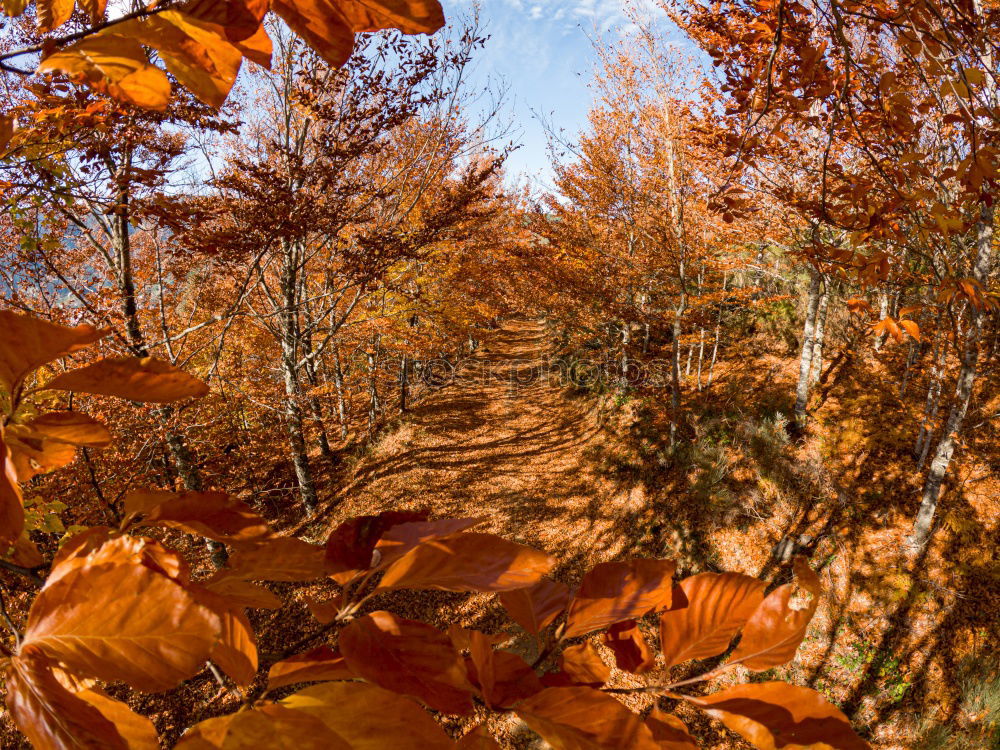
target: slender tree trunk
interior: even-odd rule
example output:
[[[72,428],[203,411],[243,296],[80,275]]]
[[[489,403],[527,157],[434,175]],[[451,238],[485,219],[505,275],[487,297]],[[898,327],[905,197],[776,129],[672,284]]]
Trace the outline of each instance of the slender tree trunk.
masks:
[[[408,391],[408,358],[404,352],[401,359],[399,375],[399,384],[400,412],[405,413],[408,407],[407,403]],[[470,338],[470,346],[471,344],[471,336]]]
[[[628,353],[628,348],[630,343],[631,329],[630,324],[626,321],[623,325],[621,336],[621,342],[622,342],[620,367],[621,387],[624,388],[628,386],[628,368],[629,364]]]
[[[923,418],[918,435],[914,453],[917,463],[918,470],[922,469],[927,457],[934,431],[934,425],[939,407],[946,351],[938,335],[935,340],[932,358],[932,365]]]
[[[695,346],[694,341],[689,345],[684,374],[685,378],[689,378],[691,371],[691,367]]]
[[[317,506],[317,498],[306,445],[304,420],[300,403],[301,390],[298,375],[297,361],[299,352],[298,341],[297,297],[298,249],[295,243],[285,241],[284,246],[284,265],[282,273],[281,286],[283,308],[280,315],[282,356],[281,364],[285,393],[285,419],[292,459],[302,502],[308,512],[313,513]]]
[[[934,517],[942,486],[956,446],[961,436],[962,426],[972,396],[977,370],[983,313],[977,305],[968,304],[969,321],[961,354],[961,364],[955,390],[955,397],[943,432],[935,449],[922,494],[920,507],[917,514],[910,539],[910,552],[913,557],[919,555],[926,546],[932,532]],[[984,203],[976,227],[976,254],[973,266],[973,278],[985,288],[991,271],[994,215],[993,207]]]
[[[346,442],[348,435],[348,424],[346,410],[346,402],[344,377],[340,354],[338,345],[334,344],[333,350],[334,356],[334,380],[337,396],[337,403],[341,440]]]
[[[673,325],[672,360],[671,404],[672,408],[669,438],[669,444],[672,448],[676,442],[676,435],[680,417],[681,399],[680,370],[680,339],[682,331],[682,321],[686,306],[686,294],[682,288],[678,304],[675,310]],[[683,278],[683,270],[680,277]]]
[[[794,408],[795,422],[802,428],[807,420],[806,408],[810,391],[810,379],[817,313],[819,305],[821,281],[821,276],[818,271],[811,270],[811,280],[808,292],[806,312],[803,330],[803,339],[799,367],[799,371]]]
[[[825,335],[825,329],[830,295],[828,285],[824,283],[822,292],[818,304],[815,323],[813,348],[811,358],[809,381],[811,385],[818,381],[822,370],[823,350]]]
[[[369,394],[368,427],[369,434],[373,433],[377,419],[379,408],[379,397],[377,383],[378,358],[380,341],[380,334],[376,334],[373,338],[373,343],[372,350],[368,353],[369,377]]]
[[[717,322],[715,328],[713,348],[706,387],[710,387],[713,381],[714,372],[720,340],[721,322],[726,298],[724,294],[723,300],[720,301]],[[724,274],[722,291],[726,292],[727,283],[728,279],[726,274]]]
[[[879,300],[879,320],[884,320],[887,316],[889,312],[889,294],[885,291],[881,291],[878,296]],[[886,340],[887,334],[881,333],[877,335],[874,347],[876,352],[880,351]]]
[[[704,327],[700,327],[698,355],[697,368],[697,389],[700,393],[702,389],[702,374],[704,355],[705,333]]]

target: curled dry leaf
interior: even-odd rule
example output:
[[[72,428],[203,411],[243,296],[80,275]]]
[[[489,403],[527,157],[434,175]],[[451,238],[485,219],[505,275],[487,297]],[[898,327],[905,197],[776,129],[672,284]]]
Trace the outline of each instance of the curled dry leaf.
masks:
[[[179,583],[137,560],[127,547],[111,541],[109,555],[98,549],[89,555],[66,560],[54,580],[50,579],[32,604],[21,649],[42,652],[74,673],[110,682],[122,680],[138,690],[152,692],[169,689],[198,672],[207,661],[220,633],[220,617],[199,603]]]
[[[654,708],[647,717],[645,722],[661,750],[698,750],[699,746],[689,733],[684,723],[677,717]]]
[[[268,675],[268,689],[270,690],[297,683],[354,679],[356,676],[340,653],[328,646],[324,645],[278,662],[271,666]]]
[[[425,710],[412,700],[374,685],[358,682],[328,682],[301,690],[282,700],[280,704],[320,719],[328,728],[346,741],[352,750],[442,750],[455,747],[451,740]]]
[[[6,439],[17,481],[23,484],[35,476],[53,471],[72,463],[76,456],[76,446],[64,442],[51,440],[35,433],[25,426],[12,424],[7,427]]]
[[[672,608],[660,616],[660,646],[667,668],[691,659],[703,659],[723,653],[739,630],[754,613],[763,600],[766,584],[758,579],[734,573],[703,573],[685,578],[675,589]]]
[[[619,561],[598,564],[585,575],[570,607],[563,638],[570,638],[586,634],[624,620],[638,618],[648,613],[669,607],[672,596],[672,578],[675,567],[675,562],[647,559],[634,559],[629,561]]]
[[[65,390],[117,397],[133,401],[152,403],[166,403],[188,398],[205,396],[209,389],[202,381],[167,363],[154,358],[117,357],[104,359],[78,369],[61,374],[45,385],[45,389]]]
[[[15,389],[29,372],[62,356],[79,350],[101,339],[109,333],[109,329],[98,329],[91,325],[65,326],[6,310],[0,310],[0,386],[9,393],[13,393]]]
[[[464,714],[472,710],[471,695],[475,690],[468,680],[464,662],[446,634],[424,623],[399,618],[389,612],[377,611],[353,621],[340,632],[339,647],[351,670],[364,679],[392,691],[416,697],[433,709],[447,713]]]
[[[738,661],[753,671],[761,671],[784,664],[793,658],[805,635],[807,627],[817,608],[822,589],[819,579],[803,557],[797,556],[793,562],[795,581],[778,587],[763,600],[745,626],[740,642],[730,659],[731,663]]]
[[[561,582],[544,579],[532,586],[503,592],[498,595],[499,600],[513,620],[531,634],[538,635],[540,631],[553,622],[565,609],[569,602],[569,588]]]
[[[37,750],[63,750],[67,748],[83,748],[89,750],[129,750],[126,742],[113,723],[94,706],[74,694],[60,683],[51,670],[48,660],[38,652],[29,648],[11,661],[6,680],[6,705],[17,726],[28,738]]]
[[[819,693],[810,689],[776,681],[741,685],[703,697],[686,696],[684,699],[703,710],[762,750],[813,748],[817,750],[870,750],[870,745],[855,734],[846,716]]]
[[[620,669],[634,673],[641,674],[650,670],[656,663],[655,656],[646,641],[635,620],[627,620],[612,626],[605,632],[603,640],[615,655],[616,666]]]
[[[376,590],[384,590],[398,588],[493,592],[527,587],[536,583],[554,566],[554,559],[539,550],[512,542],[491,534],[462,533],[425,542],[415,547],[388,566]]]
[[[146,516],[134,525],[138,527],[150,525],[172,528],[232,545],[256,543],[276,538],[264,519],[241,501],[224,492],[149,492],[132,492],[126,497],[125,506],[127,512],[143,512]]]
[[[618,701],[606,693],[586,687],[555,687],[546,689],[518,703],[515,709],[516,714],[556,750],[660,750],[650,729],[639,716],[630,711]]]

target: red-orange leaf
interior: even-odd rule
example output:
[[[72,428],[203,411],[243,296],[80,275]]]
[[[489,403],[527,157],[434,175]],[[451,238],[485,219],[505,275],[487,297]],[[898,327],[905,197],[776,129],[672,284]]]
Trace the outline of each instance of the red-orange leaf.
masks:
[[[390,565],[386,570],[377,590],[400,588],[490,592],[522,588],[537,583],[554,565],[554,559],[538,550],[489,534],[465,533],[428,541],[415,547]]]
[[[371,567],[374,549],[379,540],[388,529],[399,524],[426,520],[427,512],[386,511],[375,515],[370,515],[353,518],[340,524],[329,536],[326,543],[326,559],[330,572],[337,572],[349,570],[364,570]]]
[[[266,588],[242,579],[227,576],[223,576],[206,582],[205,588],[222,597],[234,608],[249,608],[273,610],[282,607],[282,600]]]
[[[659,746],[649,729],[639,716],[633,713],[610,695],[587,687],[558,687],[546,689],[520,702],[515,708],[515,713],[556,750],[659,750]]]
[[[510,707],[519,700],[539,692],[543,687],[533,669],[519,656],[511,652],[494,650],[493,645],[495,638],[478,631],[469,631],[470,645],[470,655],[474,666],[475,678],[487,705],[498,708]]]
[[[10,451],[5,440],[5,429],[0,423],[0,549],[6,551],[7,547],[20,539],[24,529],[24,518],[23,501],[17,479]]]
[[[339,0],[338,6],[354,32],[367,32],[393,28],[408,34],[433,33],[442,27],[445,21],[440,3],[435,0]]]
[[[76,446],[63,442],[50,440],[34,433],[28,428],[22,425],[12,424],[7,427],[6,438],[15,474],[18,482],[23,484],[37,475],[47,473],[70,464],[76,457]]]
[[[599,563],[586,574],[570,607],[564,638],[569,638],[585,634],[625,620],[638,618],[652,611],[670,607],[672,592],[672,577],[675,567],[675,562],[647,559]]]
[[[339,647],[351,670],[361,677],[387,689],[416,697],[433,709],[449,713],[464,714],[472,710],[471,695],[474,689],[468,681],[464,662],[447,635],[424,623],[399,618],[389,612],[379,611],[354,620],[340,632]]]
[[[106,718],[114,724],[115,728],[125,741],[129,750],[159,750],[160,745],[155,727],[149,719],[132,711],[126,703],[113,699],[96,687],[80,690],[75,695],[96,708]]]
[[[499,593],[498,598],[513,620],[523,627],[527,632],[536,635],[559,616],[565,609],[569,602],[569,588],[561,582],[544,579],[533,586]]]
[[[455,746],[456,750],[501,750],[500,746],[494,738],[489,733],[488,728],[485,724],[481,724],[461,737],[457,742]]]
[[[442,519],[434,521],[419,521],[403,523],[391,527],[385,531],[376,546],[379,557],[379,564],[384,565],[397,559],[419,544],[429,540],[452,535],[481,524],[487,520],[485,517]]]
[[[627,620],[612,626],[604,633],[604,643],[611,649],[615,656],[616,666],[620,669],[638,674],[645,673],[655,665],[655,656],[649,647],[635,620]]]
[[[702,659],[723,653],[739,630],[753,614],[763,599],[765,583],[757,579],[734,573],[703,573],[684,579],[675,590],[672,608],[660,616],[660,645],[667,668],[691,659]]]
[[[225,576],[254,580],[297,581],[311,580],[323,577],[325,571],[324,548],[293,537],[278,537],[250,546],[239,548],[231,558],[228,567],[222,571],[220,577]]]
[[[296,683],[341,680],[356,678],[341,654],[328,646],[324,645],[275,663],[270,669],[268,675],[268,686],[270,690]]]
[[[140,358],[121,357],[104,359],[87,366],[61,374],[45,385],[46,389],[65,390],[117,397],[138,402],[165,403],[193,397],[201,397],[208,393],[208,388],[203,382],[170,364],[151,357]]]
[[[56,324],[40,319],[6,310],[0,310],[0,386],[9,393],[13,392],[17,384],[31,371],[66,354],[77,351],[107,335],[109,331],[105,329],[101,330],[89,325],[70,327]]]
[[[703,697],[688,696],[684,698],[719,720],[762,750],[791,750],[795,748],[811,748],[830,750],[870,750],[870,745],[855,734],[846,716],[819,693],[810,689],[776,681],[741,685]]]
[[[281,750],[309,750],[313,748],[325,750],[353,750],[354,746],[329,728],[321,719],[307,712],[292,709],[280,704],[266,703],[251,710],[209,719],[196,725],[183,735],[174,750],[231,750],[255,748]]]
[[[807,627],[817,608],[822,589],[819,579],[803,557],[797,556],[793,563],[796,579],[793,583],[780,586],[764,599],[745,626],[741,640],[730,661],[739,661],[753,671],[762,671],[785,663],[793,658],[806,632]]]
[[[109,445],[112,437],[103,423],[85,414],[73,411],[56,411],[39,415],[27,422],[26,426],[34,432],[51,440],[59,441],[79,446],[102,447]]]
[[[284,20],[293,31],[304,40],[331,66],[340,67],[349,59],[354,47],[354,35],[338,6],[329,0],[272,0],[271,9]]]

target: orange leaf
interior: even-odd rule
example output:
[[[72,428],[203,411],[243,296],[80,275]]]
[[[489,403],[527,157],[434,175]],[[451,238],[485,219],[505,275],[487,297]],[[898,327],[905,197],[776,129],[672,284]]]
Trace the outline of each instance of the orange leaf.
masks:
[[[6,439],[17,481],[23,484],[36,475],[47,473],[72,463],[76,456],[76,446],[64,442],[52,441],[34,433],[22,425],[10,424],[7,429]]]
[[[556,750],[595,750],[602,748],[621,750],[659,750],[659,746],[649,729],[639,716],[633,713],[610,695],[587,687],[557,687],[547,689],[518,703],[515,709],[516,714]]]
[[[655,665],[655,656],[650,649],[635,620],[627,620],[612,626],[604,633],[604,642],[613,652],[615,656],[616,666],[620,669],[638,674],[645,673]]]
[[[133,525],[137,527],[152,525],[172,528],[229,544],[243,544],[261,542],[277,538],[260,515],[253,511],[243,502],[223,492],[180,492],[137,491],[129,493],[125,501],[126,512],[135,512],[139,507],[146,517]]]
[[[266,588],[243,579],[226,576],[222,576],[205,582],[205,588],[227,600],[232,608],[249,608],[273,610],[282,607],[282,600]]]
[[[500,746],[494,738],[490,735],[486,724],[481,724],[461,737],[456,744],[456,750],[501,750]]]
[[[5,429],[0,423],[0,549],[6,550],[7,546],[16,542],[21,536],[24,529],[24,518],[23,501],[13,463],[10,450],[5,439]]]
[[[36,0],[36,16],[38,31],[43,33],[51,31],[69,20],[74,8],[74,0]]]
[[[220,572],[220,576],[234,577],[252,580],[295,581],[313,580],[323,577],[325,573],[324,548],[293,537],[277,537],[254,545],[238,548],[231,558],[227,567]]]
[[[358,676],[392,691],[416,697],[433,709],[447,713],[464,714],[472,710],[470,695],[474,689],[467,679],[465,665],[447,635],[424,623],[399,618],[386,611],[378,611],[355,620],[342,630],[339,637],[339,647],[348,665]]]
[[[13,393],[16,387],[29,372],[63,355],[77,351],[109,334],[107,329],[101,330],[89,325],[69,327],[5,310],[0,310],[0,386],[9,393]]]
[[[261,23],[269,7],[268,0],[188,0],[177,9],[202,23],[212,24],[224,29],[227,39],[232,42],[244,41],[255,35],[261,28]]]
[[[353,746],[329,728],[321,719],[306,712],[290,709],[281,704],[263,704],[254,709],[203,721],[187,731],[176,745],[174,750],[215,750],[243,748],[273,748],[277,750],[300,750],[308,748],[321,748],[325,750],[353,750]]]
[[[565,648],[560,657],[560,668],[573,683],[595,687],[599,687],[605,683],[610,675],[610,669],[603,661],[595,645],[589,641]]]
[[[586,574],[570,607],[564,638],[570,638],[588,633],[628,619],[638,618],[652,611],[670,607],[672,592],[672,577],[675,567],[675,562],[645,559],[628,560],[598,564]]]
[[[554,559],[538,550],[489,534],[463,533],[428,541],[416,546],[389,566],[376,590],[399,588],[489,592],[522,588],[537,583],[554,565]]]
[[[434,0],[339,0],[338,7],[354,32],[367,32],[385,29],[397,29],[407,34],[427,33],[432,34],[443,26],[445,21],[440,3]]]
[[[58,411],[42,414],[28,421],[26,425],[30,430],[51,440],[59,441],[79,446],[96,447],[105,447],[111,443],[111,436],[104,424],[83,413],[71,411]]]
[[[334,67],[340,67],[350,58],[354,47],[354,35],[338,6],[327,0],[272,0],[271,9],[285,21],[292,30],[299,36],[328,63]]]
[[[699,707],[762,750],[777,750],[781,748],[829,748],[833,750],[870,750],[870,745],[855,734],[846,716],[816,691],[782,682],[766,682],[740,685],[705,697],[684,696],[685,700]]]
[[[898,322],[901,327],[914,339],[919,342],[921,339],[920,329],[917,323],[911,320],[900,319]]]
[[[702,573],[683,580],[675,590],[672,608],[660,616],[660,634],[661,648],[667,668],[691,659],[707,658],[724,652],[738,631],[754,613],[762,601],[766,585],[763,581],[736,573]]]
[[[496,708],[510,707],[519,700],[539,692],[543,687],[533,669],[519,656],[511,652],[494,650],[493,645],[494,638],[478,631],[470,631],[470,655],[474,666],[475,678],[487,705]]]
[[[338,615],[343,605],[342,596],[338,595],[324,601],[314,597],[306,597],[305,604],[314,618],[321,624],[326,624],[332,622]]]
[[[270,690],[296,683],[353,679],[357,676],[351,671],[342,655],[328,646],[324,645],[275,663],[270,669],[268,675],[268,689]]]
[[[661,750],[698,750],[699,746],[689,733],[684,723],[677,717],[654,708],[647,717],[645,722]]]
[[[740,643],[731,657],[730,662],[739,661],[752,671],[761,671],[784,664],[793,658],[805,634],[806,629],[816,610],[822,590],[819,579],[803,557],[797,556],[794,560],[795,582],[778,587],[763,600],[745,626]]]
[[[414,701],[396,693],[362,682],[340,682],[323,683],[299,691],[284,699],[278,704],[318,718],[333,732],[347,742],[351,750],[439,750],[454,749],[454,744],[434,719]],[[255,744],[249,747],[263,747]]]
[[[151,357],[142,358],[123,357],[104,359],[84,367],[61,374],[45,385],[44,389],[65,390],[117,397],[133,401],[155,403],[165,403],[193,397],[201,397],[208,393],[208,388],[202,381],[167,363]]]
[[[569,602],[569,588],[561,582],[544,579],[533,586],[499,593],[498,598],[513,620],[531,634],[536,635],[559,616],[565,609]]]
[[[395,511],[387,511],[374,515],[368,515],[350,519],[340,524],[329,536],[326,543],[326,560],[330,571],[365,570],[371,568],[374,549],[382,535],[393,526],[418,521],[425,521],[427,516],[426,512]]]
[[[86,556],[69,558],[50,577],[32,605],[20,651],[37,650],[65,665],[72,672],[110,682],[121,680],[142,691],[151,692],[169,689],[199,671],[207,660],[221,629],[220,618],[195,600],[180,584],[136,560],[130,549],[114,539]]]
[[[94,706],[103,716],[114,724],[115,728],[125,741],[129,750],[159,750],[160,745],[155,727],[149,719],[132,711],[126,703],[113,699],[97,688],[88,688],[74,694],[79,698]]]
[[[470,518],[444,519],[433,521],[421,521],[402,523],[388,528],[382,535],[376,546],[379,554],[379,564],[384,565],[396,559],[423,542],[433,539],[452,535],[481,524],[488,519],[484,517]]]
[[[63,750],[67,748],[106,748],[110,750],[128,750],[128,746],[112,722],[92,705],[73,694],[58,681],[50,669],[50,665],[40,653],[28,651],[12,659],[6,681],[6,704],[11,716],[18,727],[28,738],[37,750]]]

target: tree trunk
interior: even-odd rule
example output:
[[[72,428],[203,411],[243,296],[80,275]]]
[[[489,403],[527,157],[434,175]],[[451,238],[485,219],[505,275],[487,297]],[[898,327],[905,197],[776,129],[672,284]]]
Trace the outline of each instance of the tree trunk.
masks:
[[[377,419],[379,408],[379,397],[377,383],[378,353],[380,341],[380,334],[376,334],[373,338],[373,346],[367,357],[369,368],[369,398],[368,421],[368,429],[370,436],[373,432]]]
[[[700,393],[702,389],[702,374],[704,355],[705,333],[704,327],[700,328],[698,355],[697,370],[697,389]]]
[[[399,375],[399,382],[400,412],[405,413],[408,407],[407,403],[408,391],[408,363],[407,354],[403,353],[401,360]],[[470,352],[471,350],[471,338],[470,336]]]
[[[828,286],[824,283],[822,292],[818,304],[815,323],[813,348],[811,358],[809,381],[811,385],[818,381],[822,370],[823,350],[825,335],[825,326],[830,296]]]
[[[682,320],[686,305],[686,294],[682,288],[679,301],[675,311],[673,326],[672,359],[671,404],[672,408],[669,438],[669,444],[671,448],[675,446],[678,425],[680,416],[681,398],[680,373],[680,339],[682,331]],[[680,276],[683,280],[683,270]]]
[[[972,396],[977,370],[983,314],[978,305],[968,304],[969,321],[961,354],[961,364],[955,390],[955,397],[943,432],[936,447],[922,493],[921,502],[909,541],[911,557],[919,555],[926,546],[932,532],[934,517],[944,479],[958,441],[961,436],[962,425]],[[991,270],[994,214],[992,206],[982,205],[976,228],[976,254],[973,266],[973,278],[985,288]]]
[[[803,342],[800,356],[799,371],[794,408],[794,417],[798,427],[804,427],[807,419],[806,408],[810,391],[810,379],[815,332],[815,328],[820,296],[821,276],[819,272],[811,270],[811,280],[808,292],[806,313],[803,330]]]
[[[333,348],[335,369],[334,370],[334,381],[337,394],[337,400],[338,416],[340,428],[341,440],[346,442],[348,435],[348,426],[346,410],[345,383],[340,354],[338,345],[334,344]]]

